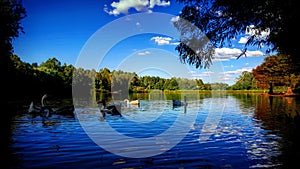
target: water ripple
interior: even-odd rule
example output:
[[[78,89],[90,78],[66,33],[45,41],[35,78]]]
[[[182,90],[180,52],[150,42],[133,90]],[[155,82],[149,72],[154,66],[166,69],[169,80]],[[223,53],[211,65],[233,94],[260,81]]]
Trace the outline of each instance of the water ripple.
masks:
[[[162,133],[172,126],[177,117],[178,113],[183,113],[188,118],[191,113],[197,113],[197,119],[193,124],[189,124],[190,130],[184,138],[176,146],[169,150],[165,150],[165,145],[167,145],[183,132],[179,127],[175,129],[173,135],[167,140],[157,140],[156,144],[146,143],[142,149],[134,149],[135,142],[128,142],[125,140],[108,139],[107,144],[118,148],[120,152],[133,153],[150,153],[154,148],[161,147],[162,154],[147,158],[139,158],[135,159],[122,157],[113,154],[98,146],[85,132],[80,123],[85,123],[92,127],[97,127],[97,124],[104,122],[99,119],[101,115],[96,108],[87,108],[77,109],[77,116],[81,117],[81,122],[76,118],[53,117],[45,120],[39,117],[32,117],[27,114],[17,116],[13,122],[12,148],[14,153],[19,159],[21,168],[79,168],[105,168],[108,166],[111,168],[240,168],[274,168],[278,167],[282,164],[274,159],[281,155],[281,147],[280,143],[283,138],[276,133],[279,131],[268,130],[259,119],[253,118],[254,108],[240,108],[240,103],[232,97],[228,97],[223,100],[227,103],[222,110],[223,112],[218,115],[219,120],[218,123],[212,120],[206,121],[210,108],[208,103],[215,102],[215,98],[208,98],[201,101],[202,105],[198,102],[190,103],[186,113],[182,106],[174,110],[167,101],[160,105],[156,100],[151,105],[151,101],[145,101],[142,108],[132,108],[125,110],[123,117],[117,117],[109,116],[105,119],[116,131],[129,137],[144,138],[155,136]],[[149,118],[154,120],[138,122],[142,118]],[[187,125],[184,120],[179,122],[181,126]],[[206,140],[199,142],[199,138],[205,136]],[[100,133],[109,138],[110,133]]]

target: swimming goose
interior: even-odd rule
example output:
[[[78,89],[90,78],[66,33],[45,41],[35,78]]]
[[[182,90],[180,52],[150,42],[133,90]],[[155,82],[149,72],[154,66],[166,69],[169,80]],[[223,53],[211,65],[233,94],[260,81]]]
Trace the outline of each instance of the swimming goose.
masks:
[[[73,105],[70,105],[62,107],[56,110],[53,110],[49,105],[48,107],[45,103],[45,99],[49,96],[46,94],[42,96],[41,103],[41,107],[38,107],[33,104],[33,100],[31,103],[28,110],[29,113],[37,113],[41,115],[43,117],[48,117],[52,115],[52,114],[63,115],[67,115],[74,116],[74,110],[75,110]]]
[[[121,106],[119,105],[114,105],[116,104],[111,105],[107,105],[105,100],[100,100],[102,101],[98,101],[97,103],[99,107],[100,111],[101,112],[103,117],[107,116],[106,115],[106,114],[117,115],[122,116],[121,111]]]
[[[186,96],[184,96],[184,101],[183,102],[178,100],[174,100],[174,98],[172,101],[173,107],[185,106],[189,105],[188,104],[186,100]]]
[[[50,107],[45,105],[44,101],[47,96],[47,94],[45,94],[41,99],[41,107],[38,107],[33,104],[33,100],[31,103],[28,110],[29,113],[37,113],[44,117],[49,117],[52,111],[53,111]]]
[[[136,99],[138,100],[129,101],[128,99],[124,99],[125,106],[126,105],[138,105],[139,107],[140,103],[140,100]]]

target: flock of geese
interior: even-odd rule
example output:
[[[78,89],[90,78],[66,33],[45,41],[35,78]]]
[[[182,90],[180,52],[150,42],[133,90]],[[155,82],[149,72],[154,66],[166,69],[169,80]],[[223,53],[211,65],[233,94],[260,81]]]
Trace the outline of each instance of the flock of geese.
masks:
[[[100,113],[101,112],[103,117],[107,116],[106,115],[106,114],[117,115],[122,116],[121,111],[121,106],[129,107],[131,105],[135,105],[140,106],[140,100],[135,100],[131,101],[127,99],[123,99],[125,100],[119,104],[107,105],[106,101],[104,100],[98,101],[97,103],[100,109]]]
[[[75,109],[73,105],[70,105],[64,106],[56,110],[52,109],[52,107],[45,104],[45,100],[48,96],[46,93],[41,99],[41,107],[34,105],[33,100],[31,103],[28,110],[29,113],[37,114],[43,117],[49,117],[54,114],[59,115],[71,116],[74,117],[74,111]]]
[[[106,114],[117,115],[122,116],[121,110],[121,106],[129,107],[131,105],[135,105],[140,107],[140,100],[135,100],[131,101],[127,99],[124,99],[123,104],[121,101],[120,104],[107,105],[106,101],[104,100],[98,101],[97,103],[99,107],[103,117],[107,116],[106,115]],[[184,106],[186,112],[186,107],[188,104],[186,98],[186,96],[184,96],[184,101],[177,100],[173,99],[172,102],[173,108]]]
[[[48,96],[46,93],[41,99],[41,106],[35,106],[32,100],[31,104],[29,106],[28,112],[31,113],[37,114],[43,117],[49,117],[54,114],[59,115],[63,115],[70,116],[74,117],[76,115],[74,113],[75,109],[73,105],[68,105],[60,108],[56,110],[54,110],[49,106],[45,104],[45,100]],[[140,106],[140,100],[133,100],[131,101],[127,99],[126,99],[122,102],[119,103],[121,104],[117,104],[107,105],[107,104],[105,100],[101,100],[97,101],[98,106],[103,117],[107,116],[106,115],[106,114],[122,116],[121,110],[121,106],[129,107],[131,105]],[[175,100],[175,99],[172,100],[173,108],[177,107],[184,106],[186,107],[188,104],[186,100],[186,96],[184,96],[184,101]]]

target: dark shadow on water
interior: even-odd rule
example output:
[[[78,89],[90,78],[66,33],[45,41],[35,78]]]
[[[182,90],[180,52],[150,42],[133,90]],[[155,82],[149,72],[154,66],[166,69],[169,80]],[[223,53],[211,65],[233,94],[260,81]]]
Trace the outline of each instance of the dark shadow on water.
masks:
[[[46,128],[52,126],[59,125],[61,121],[68,119],[75,119],[74,114],[62,115],[53,115],[46,118],[42,117],[38,114],[29,114],[28,109],[29,105],[32,100],[38,103],[41,101],[38,97],[34,98],[29,98],[18,100],[8,102],[3,110],[1,120],[1,140],[0,138],[1,144],[1,155],[2,161],[3,166],[6,166],[11,169],[14,168],[22,168],[22,161],[23,155],[18,153],[18,149],[11,148],[14,143],[15,145],[14,134],[16,128],[17,128],[16,124],[23,122],[15,122],[16,119],[27,114],[29,122],[33,124],[35,123],[39,123]],[[54,110],[58,109],[62,107],[72,105],[72,99],[68,98],[69,99],[62,98],[50,97],[51,100],[48,103],[51,105],[55,105]]]
[[[241,101],[241,106],[245,108],[249,108],[255,105],[254,117],[262,123],[266,130],[279,136],[282,138],[279,142],[279,145],[281,154],[272,160],[282,163],[282,168],[293,168],[299,164],[300,154],[300,98],[295,97],[270,96],[262,94],[241,94],[239,95],[232,95],[236,98]]]

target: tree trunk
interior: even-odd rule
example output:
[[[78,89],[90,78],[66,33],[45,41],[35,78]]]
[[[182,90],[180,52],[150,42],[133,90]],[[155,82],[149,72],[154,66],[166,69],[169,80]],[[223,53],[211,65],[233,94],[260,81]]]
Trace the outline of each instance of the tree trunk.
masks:
[[[268,84],[270,85],[268,94],[273,94],[273,83]]]

